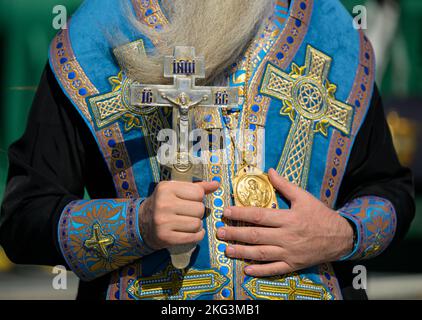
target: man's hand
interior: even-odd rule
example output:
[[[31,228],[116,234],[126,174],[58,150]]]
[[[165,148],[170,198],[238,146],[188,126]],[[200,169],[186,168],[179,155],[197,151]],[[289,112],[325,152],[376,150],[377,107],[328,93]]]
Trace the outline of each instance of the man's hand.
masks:
[[[204,196],[217,190],[219,186],[217,182],[206,182],[194,183],[169,181],[167,182],[160,182],[155,189],[153,194],[142,203],[140,210],[140,226],[141,234],[146,244],[153,249],[156,250],[167,248],[177,245],[198,243],[202,240],[205,234],[203,227],[202,221],[205,211],[205,207],[203,203]]]
[[[261,264],[254,264],[245,268],[245,273],[251,276],[260,277],[280,275],[310,267],[318,264],[337,260],[352,250],[353,246],[353,229],[347,221],[337,213],[329,208],[309,193],[279,176],[272,168],[269,172],[269,178],[274,187],[291,202],[291,209],[287,210],[274,210],[276,209],[231,207],[225,210],[224,215],[227,219],[251,223],[257,226],[245,227],[224,227],[219,229],[217,235],[221,239],[227,241],[234,241],[240,243],[227,246],[226,255],[232,258],[246,259],[265,262]]]

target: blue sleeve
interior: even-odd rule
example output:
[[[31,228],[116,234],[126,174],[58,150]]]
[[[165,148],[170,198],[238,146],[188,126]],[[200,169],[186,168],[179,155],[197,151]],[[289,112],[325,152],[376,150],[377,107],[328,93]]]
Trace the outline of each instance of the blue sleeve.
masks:
[[[153,252],[144,242],[140,232],[138,220],[139,209],[143,200],[107,199],[108,200],[73,201],[64,209],[60,218],[58,229],[58,237],[61,251],[68,265],[81,280],[89,281],[129,264]]]
[[[371,196],[367,196],[352,200],[339,210],[340,215],[347,219],[354,225],[356,237],[354,247],[351,253],[340,260],[353,260],[368,259],[376,256],[383,252],[388,247],[392,241],[396,232],[397,222],[396,214],[393,206],[390,201],[379,197]]]

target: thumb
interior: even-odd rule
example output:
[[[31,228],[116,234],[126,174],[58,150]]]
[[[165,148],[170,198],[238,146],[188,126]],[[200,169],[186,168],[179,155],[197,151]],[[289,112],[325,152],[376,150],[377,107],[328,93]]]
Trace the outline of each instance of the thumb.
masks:
[[[219,184],[217,181],[207,182],[208,181],[204,181],[200,182],[195,183],[200,186],[204,189],[204,192],[206,195],[214,192],[218,189],[220,185]]]
[[[276,170],[272,169],[268,170],[268,175],[271,183],[276,190],[286,197],[286,199],[292,202],[296,201],[301,193],[302,193],[302,189],[296,185],[290,182],[286,179],[278,174]]]

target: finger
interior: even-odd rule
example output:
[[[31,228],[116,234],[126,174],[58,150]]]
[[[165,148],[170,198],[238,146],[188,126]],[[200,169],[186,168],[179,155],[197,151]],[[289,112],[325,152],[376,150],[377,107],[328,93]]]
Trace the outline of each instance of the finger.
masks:
[[[290,182],[286,179],[278,174],[276,170],[272,169],[268,170],[268,174],[270,181],[275,189],[283,195],[289,200],[292,202],[296,201],[304,192],[301,188]]]
[[[171,227],[173,231],[179,232],[192,233],[196,233],[201,231],[203,227],[203,223],[201,219],[183,216],[177,216],[173,222],[171,223]]]
[[[201,202],[192,201],[184,200],[183,201],[179,200],[180,201],[175,201],[174,205],[173,203],[173,208],[177,215],[182,216],[186,216],[190,217],[201,218],[204,216],[205,210],[205,205]]]
[[[216,181],[206,182],[208,181],[201,181],[203,182],[198,182],[194,184],[202,187],[204,191],[205,195],[215,192],[219,187],[220,186],[218,182]]]
[[[284,257],[284,251],[282,248],[275,246],[261,245],[255,246],[233,245],[229,245],[226,250],[226,254],[228,257],[242,259],[260,261],[281,261]]]
[[[170,247],[171,246],[179,245],[192,244],[196,244],[202,241],[206,232],[203,228],[202,230],[196,233],[175,232],[170,233],[171,244],[167,245]]]
[[[282,216],[285,210],[279,210],[262,208],[250,207],[230,207],[224,210],[224,217],[228,219],[238,221],[242,221],[253,224],[258,225],[272,227],[280,227],[282,220]]]
[[[251,244],[273,245],[277,245],[277,234],[280,230],[275,228],[251,227],[222,227],[217,230],[217,235],[219,239],[227,241],[234,241]]]
[[[290,265],[283,261],[277,261],[279,262],[275,262],[263,264],[256,264],[248,266],[244,269],[245,274],[254,277],[267,277],[272,276],[283,275],[295,271]]]
[[[185,200],[195,201],[202,202],[204,198],[205,194],[203,186],[197,183],[179,182],[174,182],[173,190],[178,198]]]

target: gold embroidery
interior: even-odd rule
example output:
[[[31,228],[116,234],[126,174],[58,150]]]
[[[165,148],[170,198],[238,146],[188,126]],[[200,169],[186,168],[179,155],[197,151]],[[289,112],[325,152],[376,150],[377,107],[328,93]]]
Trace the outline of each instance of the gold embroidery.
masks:
[[[68,93],[73,102],[82,113],[89,122],[93,121],[87,107],[86,98],[87,97],[98,94],[98,91],[87,76],[82,68],[79,64],[73,52],[70,42],[69,29],[65,29],[60,31],[51,43],[50,53],[53,69],[63,87],[64,91]]]
[[[120,92],[116,94],[111,93],[106,95],[101,96],[101,101],[100,99],[96,99],[97,101],[96,106],[97,104],[99,115],[98,113],[99,117],[100,120],[104,120],[111,117],[112,115],[119,114],[124,111],[126,111],[126,108],[122,105],[121,100]]]
[[[179,270],[170,265],[165,270],[155,275],[148,277],[143,277],[136,280],[134,284],[128,288],[129,292],[135,297],[139,299],[157,299],[180,300],[193,299],[204,293],[212,294],[218,292],[227,281],[228,279],[214,269],[200,270],[192,268],[186,271]]]
[[[101,95],[94,96],[88,99],[89,100],[88,104],[94,116],[94,119],[98,128],[102,128],[122,118],[125,122],[125,130],[128,131],[134,128],[141,128],[141,123],[137,117],[149,115],[155,112],[157,108],[154,106],[142,108],[135,108],[130,105],[129,100],[129,94],[128,92],[131,85],[135,82],[127,78],[122,79],[122,72],[120,72],[118,76],[109,77],[109,81],[112,86],[112,91]]]
[[[245,284],[245,288],[252,297],[260,299],[285,300],[329,300],[333,299],[332,295],[329,292],[323,285],[317,284],[306,278],[301,278],[299,275],[294,274],[279,278],[253,278]]]
[[[137,117],[132,114],[128,113],[123,115],[123,120],[125,124],[124,128],[125,130],[125,132],[127,132],[135,128],[142,128],[141,120]]]
[[[350,133],[353,115],[353,108],[347,104],[339,101],[334,97],[337,87],[329,82],[327,78],[332,59],[328,56],[308,45],[305,65],[300,67],[292,63],[292,71],[289,75],[269,63],[267,67],[261,89],[261,93],[283,101],[283,107],[280,114],[289,116],[293,123],[290,130],[277,170],[282,175],[290,181],[306,189],[313,142],[315,133],[319,132],[325,136],[328,136],[328,127],[331,126],[346,134]]]
[[[217,238],[216,235],[218,228],[218,224],[227,223],[226,219],[222,218],[224,208],[230,205],[230,201],[229,168],[223,163],[227,163],[227,156],[222,148],[220,148],[219,139],[214,138],[211,131],[209,131],[210,141],[210,151],[207,152],[209,162],[205,168],[209,181],[216,179],[221,182],[219,189],[206,197],[206,207],[210,208],[208,212],[206,220],[207,224],[207,231],[210,255],[210,263],[212,267],[218,270],[223,274],[231,276],[234,270],[234,261],[225,255],[225,251],[226,243]],[[234,281],[230,277],[223,289],[215,294],[214,298],[219,300],[222,299],[234,299]],[[223,295],[223,291],[228,294]]]
[[[141,21],[151,28],[157,28],[158,26],[163,27],[169,23],[164,13],[161,8],[161,6],[157,0],[143,1],[145,0],[131,0],[137,15]],[[152,14],[148,14],[148,10],[152,12]]]
[[[102,232],[100,224],[96,223],[92,226],[92,233],[91,238],[87,239],[84,243],[84,245],[87,249],[92,250],[93,250],[98,253],[100,257],[107,259],[109,255],[108,247],[112,246],[114,243],[114,239],[112,235],[106,234]]]
[[[120,119],[123,119],[125,126],[125,131],[129,131],[135,128],[142,128],[141,120],[137,117],[149,115],[155,112],[157,108],[155,106],[151,106],[142,108],[135,108],[130,104],[129,87],[136,82],[123,76],[123,71],[120,71],[117,76],[113,76],[109,77],[109,82],[112,87],[111,92],[90,97],[88,100],[89,107],[94,116],[94,120],[98,128],[102,128]],[[144,42],[140,39],[115,49],[114,48],[114,53],[117,57],[127,50],[138,50],[141,54],[145,54]]]

